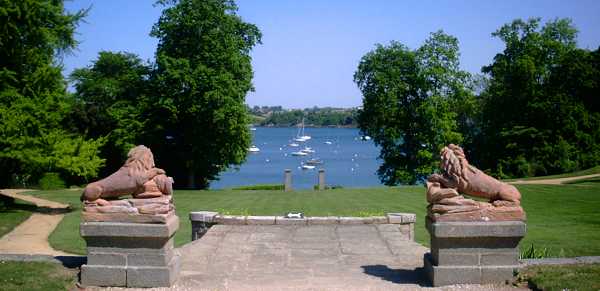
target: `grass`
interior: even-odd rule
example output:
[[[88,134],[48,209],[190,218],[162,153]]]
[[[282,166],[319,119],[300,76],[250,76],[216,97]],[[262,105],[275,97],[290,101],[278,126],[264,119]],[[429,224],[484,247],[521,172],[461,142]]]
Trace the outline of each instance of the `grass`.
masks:
[[[502,180],[506,182],[517,181],[523,180],[521,181],[534,180],[543,180],[552,179],[563,178],[581,176],[587,175],[598,174],[600,173],[600,166],[596,166],[596,167],[591,168],[574,172],[560,174],[554,175],[543,176],[529,177],[510,179],[509,179]]]
[[[77,270],[64,268],[62,265],[56,263],[42,262],[12,262],[0,261],[0,283],[1,289],[6,291],[17,290],[72,290],[75,285]]]
[[[591,265],[570,265],[534,266],[528,267],[520,271],[518,275],[518,281],[525,283],[533,290],[600,290],[600,264],[593,264]]]
[[[290,192],[262,190],[258,191],[244,190],[175,191],[176,210],[181,220],[181,226],[175,237],[175,243],[179,246],[190,241],[191,231],[188,215],[190,211],[211,210],[230,214],[273,215],[281,215],[287,212],[303,212],[308,216],[364,216],[368,214],[382,214],[388,212],[409,212],[417,214],[417,222],[415,226],[415,235],[418,242],[425,245],[429,245],[429,237],[424,226],[426,206],[425,189],[419,185],[408,187],[385,187],[358,189],[347,188],[322,191],[304,191]],[[548,255],[572,257],[577,256],[600,255],[600,212],[597,208],[600,204],[600,183],[585,187],[574,185],[517,185],[523,196],[522,203],[528,217],[527,234],[521,243],[522,249],[534,245],[536,249],[548,248]],[[50,243],[54,248],[73,253],[85,254],[85,245],[78,232],[80,213],[79,191],[60,190],[32,192],[39,197],[71,204],[75,211],[67,214],[50,238]]]
[[[240,186],[231,188],[231,190],[284,190],[284,185],[282,184],[256,184],[258,185]]]
[[[27,219],[31,215],[35,208],[33,205],[25,202],[17,201],[13,203],[7,203],[5,200],[0,203],[0,237],[1,237],[13,230],[15,227]]]

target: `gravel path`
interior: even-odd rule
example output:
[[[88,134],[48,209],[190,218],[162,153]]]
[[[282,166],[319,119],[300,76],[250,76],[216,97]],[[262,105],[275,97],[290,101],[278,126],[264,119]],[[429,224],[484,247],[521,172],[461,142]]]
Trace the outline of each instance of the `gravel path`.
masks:
[[[33,191],[26,189],[4,189],[0,191],[1,195],[10,197],[21,200],[30,202],[37,206],[40,211],[32,214],[28,219],[16,227],[9,233],[0,238],[0,254],[37,254],[57,256],[65,256],[70,254],[60,251],[55,250],[48,244],[48,237],[62,219],[64,215],[59,213],[68,211],[68,205],[31,196],[19,194],[20,192]]]
[[[589,175],[579,176],[562,178],[550,179],[528,180],[519,180],[511,182],[508,183],[512,184],[537,184],[556,185],[560,185],[566,182],[583,179],[598,177],[600,177],[600,174],[593,174]]]

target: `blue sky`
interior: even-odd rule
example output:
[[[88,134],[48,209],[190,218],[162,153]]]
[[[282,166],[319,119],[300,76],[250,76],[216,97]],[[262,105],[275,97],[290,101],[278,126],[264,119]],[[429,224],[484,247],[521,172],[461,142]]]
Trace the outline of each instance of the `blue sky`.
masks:
[[[361,105],[362,97],[352,79],[361,57],[379,43],[385,44],[394,39],[412,48],[419,47],[431,32],[441,29],[459,38],[461,53],[461,67],[469,72],[478,73],[483,65],[489,64],[496,53],[502,50],[502,43],[497,39],[493,39],[490,34],[504,24],[518,18],[542,17],[543,22],[556,18],[570,17],[579,30],[578,42],[580,47],[594,49],[600,47],[600,1],[526,1],[522,0],[486,1],[454,1],[334,0],[330,1],[320,0],[238,0],[239,14],[245,21],[256,24],[263,33],[263,44],[256,47],[252,53],[255,73],[253,82],[256,90],[248,94],[246,100],[249,105],[281,105],[288,108],[300,108],[318,106],[352,107]],[[126,51],[138,54],[143,60],[153,60],[157,40],[149,36],[150,29],[160,15],[161,8],[152,6],[153,1],[137,0],[74,0],[65,2],[67,9],[71,11],[91,7],[89,15],[79,28],[77,38],[80,42],[78,49],[64,59],[65,73],[69,73],[75,68],[91,65],[100,50]]]

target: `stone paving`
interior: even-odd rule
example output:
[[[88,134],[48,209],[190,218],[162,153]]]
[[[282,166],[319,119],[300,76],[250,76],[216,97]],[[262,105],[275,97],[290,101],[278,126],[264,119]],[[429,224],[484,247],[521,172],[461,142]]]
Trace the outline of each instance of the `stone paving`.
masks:
[[[222,225],[213,226],[202,238],[178,249],[182,259],[180,278],[172,289],[181,290],[413,290],[428,286],[422,275],[423,255],[428,249],[410,240],[398,230],[398,224],[370,225],[256,226]],[[488,286],[466,285],[440,288],[436,290],[493,290],[514,289],[507,286]]]

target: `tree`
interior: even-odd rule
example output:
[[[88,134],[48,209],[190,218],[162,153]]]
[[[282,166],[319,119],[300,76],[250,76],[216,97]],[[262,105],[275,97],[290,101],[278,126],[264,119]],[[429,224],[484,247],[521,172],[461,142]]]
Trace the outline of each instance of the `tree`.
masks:
[[[222,171],[233,165],[241,164],[245,159],[251,139],[248,127],[249,120],[244,102],[247,92],[253,89],[251,81],[253,76],[250,51],[261,40],[261,33],[255,25],[244,22],[236,13],[237,7],[232,0],[163,0],[156,2],[166,7],[158,21],[152,29],[151,36],[158,38],[158,47],[156,53],[156,67],[152,79],[156,95],[153,100],[152,119],[148,126],[146,142],[151,145],[158,161],[178,177],[179,185],[186,185],[191,188],[204,188]]]
[[[384,160],[378,171],[381,181],[387,185],[395,185],[399,183],[414,184],[422,180],[436,169],[439,151],[446,143],[460,143],[463,138],[458,129],[456,104],[473,97],[468,88],[469,75],[459,69],[458,39],[439,31],[431,34],[430,38],[417,50],[411,50],[396,41],[387,46],[377,45],[375,50],[368,53],[363,57],[355,74],[354,79],[363,95],[363,108],[358,115],[358,123],[362,133],[371,136],[376,144],[381,147],[380,159]]]
[[[493,170],[497,175],[506,177],[544,175],[571,171],[597,165],[600,161],[600,118],[597,105],[598,95],[598,62],[594,63],[594,52],[576,48],[577,31],[569,19],[558,19],[551,21],[540,27],[540,18],[524,21],[519,19],[503,26],[491,35],[501,39],[505,44],[504,51],[496,55],[493,63],[481,70],[489,76],[488,87],[482,92],[481,133],[485,138],[480,155],[485,167]]]
[[[151,67],[145,64],[137,55],[124,52],[115,52],[101,51],[91,66],[74,70],[70,76],[76,91],[74,95],[76,101],[72,113],[73,124],[77,131],[92,138],[105,138],[106,142],[101,150],[101,156],[107,159],[102,175],[107,175],[113,172],[121,166],[128,151],[139,142],[145,127],[146,121],[144,114],[148,105],[148,92]]]
[[[0,187],[18,184],[23,187],[46,172],[58,172],[72,181],[79,181],[95,176],[99,167],[104,163],[98,156],[98,148],[102,143],[103,139],[86,139],[70,131],[65,124],[65,118],[68,114],[72,105],[72,100],[66,91],[65,83],[58,60],[61,55],[68,52],[77,45],[73,35],[77,24],[85,15],[87,11],[79,11],[73,14],[65,13],[62,1],[27,0],[17,1],[1,0],[0,5]]]

